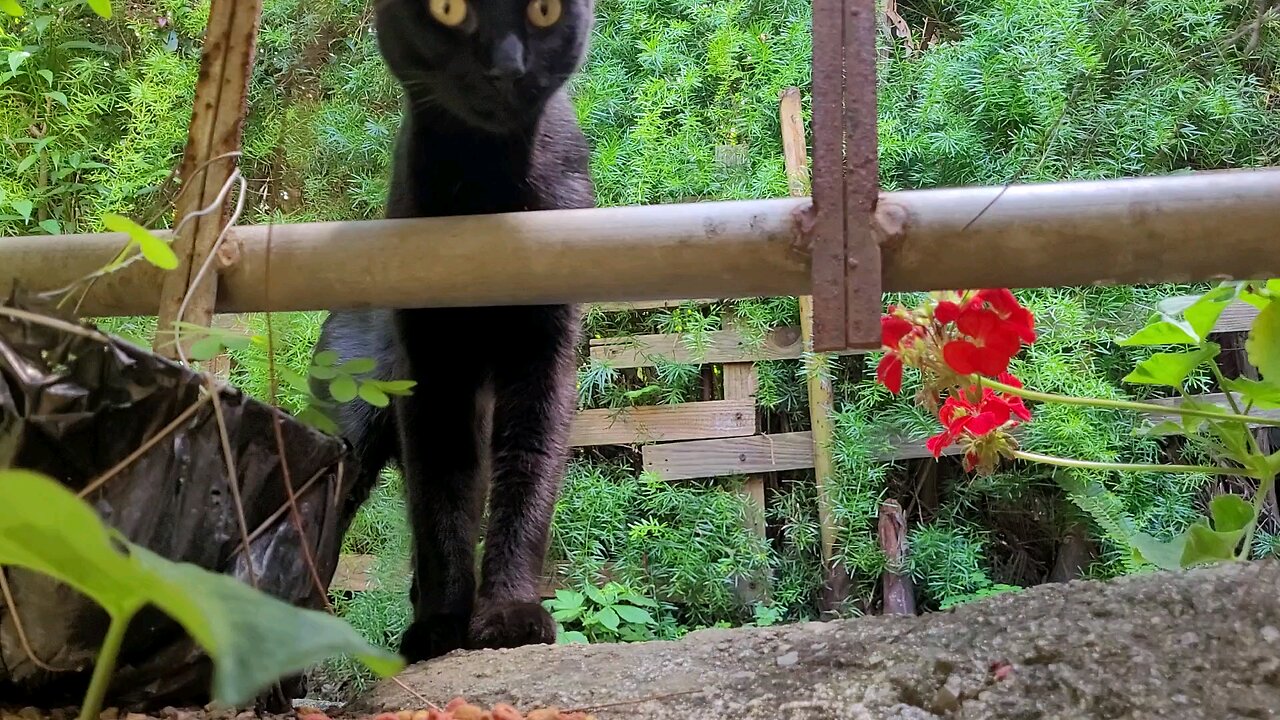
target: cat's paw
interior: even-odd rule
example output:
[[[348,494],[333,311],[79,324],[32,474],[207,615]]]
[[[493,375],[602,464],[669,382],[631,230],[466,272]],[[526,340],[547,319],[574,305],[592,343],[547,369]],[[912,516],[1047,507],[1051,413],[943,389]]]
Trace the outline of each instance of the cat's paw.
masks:
[[[472,649],[493,648],[512,648],[526,645],[543,644],[554,644],[556,640],[556,624],[546,609],[538,602],[507,602],[482,605],[471,618],[469,644]]]
[[[431,615],[415,620],[406,631],[401,639],[400,653],[409,664],[432,659],[467,646],[469,617],[461,614],[445,613]]]

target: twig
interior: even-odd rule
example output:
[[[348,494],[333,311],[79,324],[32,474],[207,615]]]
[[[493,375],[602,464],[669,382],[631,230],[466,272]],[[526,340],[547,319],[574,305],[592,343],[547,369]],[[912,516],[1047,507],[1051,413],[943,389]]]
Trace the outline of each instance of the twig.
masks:
[[[178,310],[173,327],[175,336],[175,348],[184,365],[189,363],[182,346],[180,334],[180,324],[184,319],[189,304],[204,277],[215,261],[219,250],[230,230],[238,221],[244,209],[247,197],[247,183],[238,169],[231,174],[215,202],[220,208],[231,183],[238,180],[241,188],[238,194],[236,208],[220,232],[200,268],[188,287]]]
[[[14,621],[14,625],[20,645],[30,661],[39,668],[51,673],[67,672],[75,669],[70,667],[62,668],[56,668],[46,663],[39,658],[34,651],[25,632],[24,625],[20,615],[9,585],[4,568],[0,567],[0,591]]]
[[[73,323],[16,308],[5,306],[0,306],[0,314],[19,320],[30,322],[77,335],[97,341],[108,341],[107,337],[99,332],[87,329]]]
[[[256,540],[265,532],[285,513],[290,509],[287,500],[254,530],[248,534],[248,544],[243,543],[232,551],[232,556],[242,551],[246,551],[251,543]],[[297,492],[298,497],[304,496],[328,470],[327,466],[315,472],[312,476]]]
[[[662,700],[677,697],[701,693],[706,691],[700,689],[689,690],[650,696],[638,699],[583,707],[570,709],[565,711],[569,713],[582,712],[592,712],[604,709],[641,704],[646,702]]]
[[[210,395],[203,395],[189,406],[171,422],[133,451],[128,456],[93,480],[83,489],[78,493],[78,497],[85,498],[129,466],[194,415],[198,409],[210,400]]]
[[[424,696],[406,684],[398,677],[392,677],[392,680],[403,689],[412,695],[418,700],[426,704],[431,709],[439,711],[439,707]]]
[[[215,418],[217,425],[226,468],[228,485],[234,504],[242,542],[247,549],[250,545],[247,522],[239,486],[238,475],[221,406],[220,388],[218,388],[212,376],[206,375],[207,388],[212,398]],[[246,552],[245,557],[251,587],[258,589],[258,577],[251,552]]]

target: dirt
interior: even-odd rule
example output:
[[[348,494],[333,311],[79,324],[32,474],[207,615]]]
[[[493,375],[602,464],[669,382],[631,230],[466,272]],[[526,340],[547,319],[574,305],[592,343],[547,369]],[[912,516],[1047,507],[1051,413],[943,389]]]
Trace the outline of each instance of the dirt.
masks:
[[[1266,561],[1178,573],[1156,573],[1110,581],[1047,585],[920,617],[877,617],[769,628],[702,631],[677,642],[584,646],[536,646],[512,650],[456,653],[406,670],[398,679],[434,703],[461,695],[481,705],[508,703],[522,709],[546,706],[589,710],[602,719],[620,715],[684,718],[903,718],[1180,718],[1280,718],[1280,562]],[[396,683],[387,680],[342,713],[362,715],[423,705]]]

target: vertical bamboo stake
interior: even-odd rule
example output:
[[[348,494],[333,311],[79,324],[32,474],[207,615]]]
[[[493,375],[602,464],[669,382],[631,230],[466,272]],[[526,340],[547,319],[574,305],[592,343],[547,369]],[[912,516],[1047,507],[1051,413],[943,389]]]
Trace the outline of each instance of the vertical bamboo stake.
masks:
[[[803,346],[807,355],[818,367],[807,368],[807,382],[821,538],[821,550],[826,576],[823,610],[834,610],[848,597],[849,577],[834,557],[835,526],[832,517],[832,504],[827,490],[833,473],[832,447],[833,429],[832,421],[833,397],[831,379],[821,368],[827,356],[814,354],[813,297],[805,295],[799,297]],[[792,86],[784,90],[781,96],[780,111],[784,158],[790,195],[803,198],[808,192],[808,161],[800,91]]]
[[[176,221],[215,204],[238,163],[239,153],[250,78],[253,66],[262,0],[212,0],[181,174],[185,191],[176,209]],[[177,320],[204,326],[211,324],[217,292],[216,272],[207,272],[196,287],[191,287],[201,267],[211,255],[216,241],[226,224],[229,205],[225,196],[220,207],[187,223],[173,245],[180,266],[164,275],[155,351],[173,359],[179,356],[177,347],[171,340]],[[184,317],[178,318],[180,308],[189,292],[191,296]]]

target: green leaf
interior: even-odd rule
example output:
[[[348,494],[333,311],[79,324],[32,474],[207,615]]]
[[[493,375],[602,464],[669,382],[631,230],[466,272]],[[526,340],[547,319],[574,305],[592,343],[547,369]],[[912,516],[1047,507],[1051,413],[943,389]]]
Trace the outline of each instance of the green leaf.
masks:
[[[315,354],[312,361],[314,365],[318,366],[329,367],[335,365],[339,359],[337,351],[327,350]]]
[[[57,482],[29,471],[0,470],[0,533],[0,564],[18,566],[48,575],[92,598],[114,618],[126,620],[146,604],[153,604],[179,623],[214,661],[213,693],[217,702],[240,705],[279,678],[303,670],[327,658],[345,654],[355,655],[378,675],[392,675],[404,665],[398,657],[370,645],[346,622],[324,613],[297,608],[258,591],[231,577],[211,572],[190,564],[169,561],[127,540],[103,524],[91,507]]]
[[[412,389],[418,384],[414,381],[368,381],[374,384],[383,392],[389,395],[407,396],[412,394]]]
[[[14,170],[15,174],[20,175],[30,169],[36,163],[39,158],[38,153],[32,153],[23,159]],[[30,218],[30,213],[24,213],[29,221]],[[15,202],[13,206],[17,207],[17,202]]]
[[[359,390],[359,395],[364,401],[373,406],[381,408],[386,407],[390,404],[390,400],[387,395],[371,383],[361,383]]]
[[[1259,370],[1265,380],[1280,382],[1280,304],[1272,303],[1260,311],[1255,320],[1246,341],[1246,349],[1249,361]]]
[[[593,619],[597,623],[603,626],[611,631],[616,632],[620,624],[620,618],[617,612],[611,607],[605,607],[596,613]]]
[[[582,633],[578,631],[565,631],[560,637],[560,642],[563,644],[589,644],[588,638]]]
[[[659,604],[655,601],[647,597],[633,593],[627,593],[620,598],[634,605],[645,607],[659,608]]]
[[[1181,388],[1183,381],[1204,361],[1216,357],[1220,348],[1216,343],[1205,343],[1203,347],[1193,351],[1178,353],[1156,353],[1141,362],[1122,380],[1135,384],[1145,384],[1162,385]]]
[[[601,591],[600,589],[590,585],[586,585],[583,589],[586,596],[598,605],[603,606],[608,605],[609,601]]]
[[[372,358],[355,358],[345,362],[337,367],[337,371],[353,375],[357,375],[370,372],[376,368],[376,360]]]
[[[340,431],[337,425],[330,417],[314,407],[306,407],[295,416],[299,421],[330,435],[338,435]]]
[[[581,616],[583,612],[583,608],[579,607],[573,608],[564,608],[558,609],[552,612],[552,618],[558,622],[567,622],[575,620]]]
[[[178,267],[178,259],[169,244],[127,217],[112,213],[108,213],[103,216],[104,227],[113,232],[121,232],[127,234],[134,243],[138,244],[142,254],[146,260],[155,266],[168,271]]]
[[[1238,495],[1230,494],[1223,494],[1215,497],[1210,503],[1210,512],[1215,530],[1219,532],[1229,532],[1244,531],[1254,520],[1254,510],[1252,506]]]
[[[313,365],[309,370],[309,374],[313,377],[319,380],[332,380],[338,376],[337,370],[331,367],[317,365]]]
[[[329,384],[330,393],[333,399],[340,403],[350,402],[356,398],[358,394],[358,390],[357,385],[354,379],[348,375],[340,375]]]
[[[207,361],[216,357],[221,353],[223,346],[221,339],[215,336],[209,336],[200,339],[193,343],[188,354],[191,359],[199,361]]]
[[[562,609],[569,609],[583,607],[585,604],[585,597],[580,593],[571,590],[563,589],[557,589],[555,593],[554,602],[555,606]]]
[[[310,386],[306,378],[301,374],[289,368],[281,366],[277,366],[277,376],[287,384],[304,393],[310,396]]]
[[[1182,557],[1186,542],[1186,535],[1181,535],[1168,542],[1159,540],[1145,533],[1137,532],[1130,536],[1129,541],[1138,559],[1155,565],[1163,570],[1177,570],[1182,568]]]
[[[50,218],[40,222],[39,225],[44,230],[52,235],[60,234],[61,230],[61,224],[55,219]]]
[[[22,16],[24,12],[22,8],[17,2],[16,0],[0,0],[0,10],[11,16],[18,17]]]
[[[1117,344],[1124,346],[1152,346],[1176,344],[1198,344],[1200,340],[1195,334],[1189,323],[1159,319],[1157,314],[1149,324],[1129,337],[1118,340]]]
[[[15,50],[8,53],[7,61],[11,71],[16,72],[21,65],[31,56],[31,53],[23,50]]]
[[[105,19],[110,19],[112,15],[112,10],[110,0],[87,0],[88,4],[93,11],[101,17]]]
[[[613,609],[622,620],[629,623],[645,625],[657,624],[654,618],[645,610],[641,608],[628,605],[619,604],[613,606]]]
[[[41,69],[38,71],[38,75],[46,80],[47,83],[52,86],[54,82],[55,78],[54,74],[50,70],[46,69]]]
[[[65,93],[58,91],[51,91],[44,93],[44,96],[54,100],[60,104],[65,108],[70,109],[69,100]]]
[[[1244,532],[1218,532],[1210,528],[1203,520],[1191,525],[1186,534],[1186,543],[1180,560],[1183,568],[1235,559],[1235,550]]]
[[[1238,378],[1234,379],[1226,379],[1224,383],[1226,389],[1239,394],[1244,401],[1259,409],[1280,409],[1280,381],[1274,382],[1254,380],[1246,378]]]
[[[25,220],[30,221],[32,213],[34,209],[34,205],[30,200],[13,200],[11,204],[15,211],[22,215]]]

